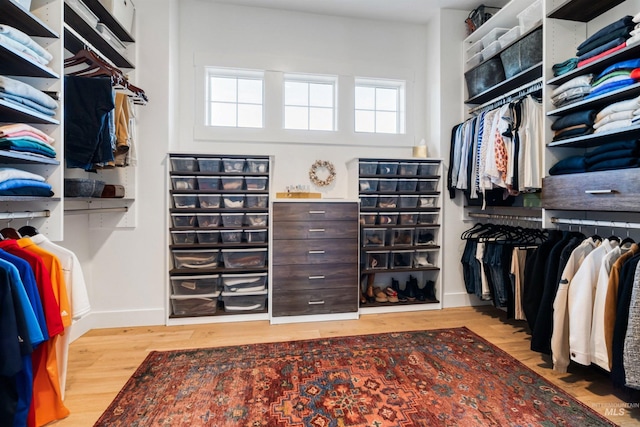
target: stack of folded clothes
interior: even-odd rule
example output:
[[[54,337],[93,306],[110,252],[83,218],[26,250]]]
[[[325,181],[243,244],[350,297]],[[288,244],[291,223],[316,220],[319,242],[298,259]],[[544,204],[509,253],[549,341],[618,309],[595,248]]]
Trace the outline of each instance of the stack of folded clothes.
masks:
[[[15,104],[32,111],[36,113],[41,113],[50,116],[54,116],[58,105],[52,98],[41,91],[26,83],[4,76],[0,76],[0,98],[6,102]]]
[[[50,197],[54,195],[51,185],[45,182],[45,178],[37,174],[14,168],[0,168],[0,196],[27,196]]]
[[[634,125],[633,119],[640,114],[640,97],[630,99],[621,101],[608,105],[598,112],[593,126],[595,130],[595,133],[614,131]]]
[[[612,64],[594,78],[592,84],[592,92],[585,98],[591,98],[611,92],[637,83],[640,79],[640,59],[629,59]]]
[[[551,167],[549,171],[549,175],[557,175],[600,171],[640,167],[640,140],[627,140],[608,143],[598,147],[582,156],[571,156],[561,160]]]
[[[554,106],[558,108],[564,105],[579,101],[591,93],[592,87],[591,85],[593,76],[592,74],[587,74],[578,76],[564,83],[553,90],[551,96],[552,96],[551,101]]]
[[[54,58],[51,54],[29,36],[16,28],[4,24],[0,24],[0,45],[8,47],[23,53],[35,61],[44,66],[45,66]]]
[[[640,145],[638,140],[630,140],[626,141],[617,141],[602,145],[585,154],[585,162],[588,171],[599,171],[619,169],[631,168],[640,166]]]
[[[593,133],[593,127],[597,111],[595,110],[585,110],[565,115],[559,118],[552,124],[551,128],[554,132],[553,141],[561,140],[563,139],[587,135]]]
[[[634,17],[628,15],[602,28],[578,46],[576,55],[579,61],[578,68],[626,47],[626,40],[631,37],[630,33],[634,29],[635,25],[633,21]]]
[[[19,123],[14,124],[0,125],[0,150],[25,153],[50,158],[56,158],[56,152],[52,145],[54,140],[42,131],[27,124]]]
[[[630,38],[626,40],[626,44],[627,46],[631,46],[640,43],[640,13],[639,13],[634,16],[633,21],[635,25],[633,29],[630,33]]]

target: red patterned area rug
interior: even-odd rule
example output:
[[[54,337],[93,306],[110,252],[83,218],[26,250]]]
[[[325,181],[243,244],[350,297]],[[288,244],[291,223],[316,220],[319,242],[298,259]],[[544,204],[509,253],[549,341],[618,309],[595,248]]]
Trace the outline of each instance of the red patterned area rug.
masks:
[[[95,425],[112,427],[159,426],[325,427],[360,426],[382,427],[439,426],[616,426],[507,354],[466,328],[442,330],[403,332],[263,344],[150,353]]]

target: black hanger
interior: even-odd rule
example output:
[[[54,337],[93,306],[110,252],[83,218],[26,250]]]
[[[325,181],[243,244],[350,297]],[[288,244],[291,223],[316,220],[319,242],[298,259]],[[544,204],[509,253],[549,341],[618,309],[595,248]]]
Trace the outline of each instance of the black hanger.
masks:
[[[13,228],[9,227],[7,227],[0,230],[0,235],[2,235],[4,241],[5,240],[11,239],[16,240],[22,238],[18,231]]]
[[[18,233],[22,236],[27,236],[31,237],[36,235],[40,232],[34,227],[30,225],[26,225],[18,229]]]

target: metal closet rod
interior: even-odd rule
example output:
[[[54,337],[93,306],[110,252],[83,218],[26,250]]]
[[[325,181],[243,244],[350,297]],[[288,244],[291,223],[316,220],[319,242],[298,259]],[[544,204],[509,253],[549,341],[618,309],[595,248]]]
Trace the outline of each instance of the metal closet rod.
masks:
[[[511,215],[493,214],[481,213],[476,213],[470,212],[467,216],[478,218],[491,219],[514,220],[521,221],[538,222],[542,222],[542,218],[540,217],[527,216]]]
[[[88,214],[105,213],[124,212],[128,212],[128,207],[111,207],[107,208],[103,208],[83,209],[69,209],[64,211],[65,214],[71,214],[69,215],[78,214]]]
[[[636,223],[615,221],[593,220],[577,219],[564,218],[560,218],[552,217],[551,222],[555,224],[562,224],[575,225],[586,226],[609,227],[613,228],[636,229],[640,229],[640,223]]]
[[[37,211],[31,212],[27,211],[21,212],[0,212],[0,220],[24,219],[29,219],[41,217],[50,217],[50,210],[44,210],[42,211]]]

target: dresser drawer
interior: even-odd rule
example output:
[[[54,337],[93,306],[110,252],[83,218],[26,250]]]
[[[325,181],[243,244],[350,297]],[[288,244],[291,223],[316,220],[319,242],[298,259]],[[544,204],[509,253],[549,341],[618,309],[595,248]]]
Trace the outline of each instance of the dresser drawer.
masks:
[[[329,266],[313,264],[311,265],[284,265],[274,266],[272,274],[272,285],[274,295],[291,290],[313,290],[333,288],[345,288],[356,289],[358,286],[358,270],[356,262],[351,264],[334,264]]]
[[[322,220],[320,221],[307,221],[274,222],[273,227],[273,240],[288,239],[331,239],[342,238],[349,235],[358,236],[358,222],[353,220],[345,221],[341,220],[333,221]]]
[[[272,253],[273,265],[308,264],[325,264],[328,269],[333,264],[353,263],[357,265],[358,259],[358,244],[357,239],[326,239],[324,240],[277,240],[273,242],[273,248]]]
[[[358,310],[359,298],[356,285],[349,289],[332,289],[308,291],[290,291],[282,292],[272,298],[272,314],[275,316],[293,316],[325,314],[355,312]]]
[[[544,177],[543,183],[542,202],[545,209],[569,210],[612,211],[627,211],[640,212],[640,168],[606,171]]]
[[[329,203],[325,202],[307,203],[284,203],[273,203],[273,221],[312,221],[335,220],[349,220],[358,221],[358,203]]]

